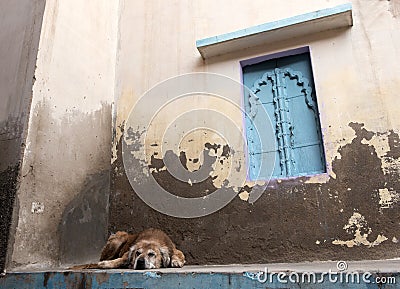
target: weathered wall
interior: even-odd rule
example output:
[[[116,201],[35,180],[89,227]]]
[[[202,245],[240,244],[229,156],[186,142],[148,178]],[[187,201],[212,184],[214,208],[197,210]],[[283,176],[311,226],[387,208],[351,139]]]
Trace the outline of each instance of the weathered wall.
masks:
[[[34,80],[34,71],[45,0],[32,1],[28,0],[18,1],[0,1],[0,89],[0,206],[0,250],[0,272],[4,267],[10,226],[19,170],[24,144],[24,140],[32,94],[32,87]]]
[[[399,130],[400,116],[396,92],[400,90],[400,58],[399,1],[353,1],[354,27],[316,34],[237,52],[203,61],[195,46],[195,40],[340,4],[345,0],[307,1],[306,5],[298,5],[298,1],[271,0],[265,8],[265,1],[123,1],[74,1],[29,2],[24,6],[4,2],[6,15],[1,21],[14,28],[1,30],[0,39],[9,39],[0,49],[2,66],[0,78],[2,88],[1,129],[1,182],[2,207],[8,219],[0,223],[8,226],[13,195],[18,187],[11,237],[8,268],[27,266],[42,267],[96,260],[108,231],[123,230],[136,231],[149,227],[158,227],[167,231],[186,255],[189,264],[203,264],[281,262],[323,259],[379,259],[399,256],[399,169],[400,165]],[[164,106],[149,127],[146,144],[140,142],[143,131],[127,129],[126,122],[131,108],[144,92],[165,79],[184,73],[200,71],[217,73],[241,81],[239,61],[305,46],[310,46],[329,173],[320,176],[271,181],[262,196],[253,204],[256,184],[248,182],[243,188],[236,188],[238,195],[222,210],[202,218],[184,219],[170,217],[153,210],[140,199],[130,186],[123,166],[122,151],[124,129],[134,153],[133,164],[140,168],[149,165],[153,176],[163,188],[179,196],[192,197],[204,196],[233,181],[228,175],[229,170],[245,165],[245,149],[238,138],[229,143],[216,133],[199,129],[179,139],[163,139],[163,133],[180,114],[194,107],[220,110],[242,132],[243,115],[234,105],[242,106],[241,90],[229,92],[230,106],[220,99],[206,99],[196,96]],[[166,153],[169,159],[191,171],[205,168],[210,174],[201,184],[177,180],[165,169]],[[22,164],[18,167],[21,141],[24,137],[24,120],[30,111]],[[136,149],[146,147],[146,154],[140,155]],[[39,42],[40,20],[44,9]],[[164,144],[171,150],[161,151]],[[114,110],[114,95],[118,98]],[[193,117],[200,124],[202,118]],[[17,31],[30,31],[22,35]],[[25,13],[26,18],[16,16]]]
[[[124,230],[135,231],[150,227],[159,227],[167,231],[186,254],[189,264],[203,264],[277,262],[336,259],[374,259],[398,257],[400,253],[399,238],[400,197],[399,172],[400,157],[399,144],[400,117],[397,93],[399,89],[400,58],[397,57],[400,51],[400,1],[353,1],[354,27],[302,37],[213,58],[203,61],[195,47],[195,40],[340,4],[345,1],[307,1],[306,5],[299,5],[298,1],[275,1],[263,1],[176,1],[172,2],[158,1],[122,1],[121,9],[116,81],[117,108],[116,129],[113,147],[113,167],[111,179],[110,213],[109,231]],[[184,73],[202,71],[219,73],[241,81],[239,61],[304,46],[310,46],[328,169],[328,173],[316,177],[271,181],[263,195],[253,204],[249,203],[254,184],[249,183],[231,203],[216,213],[202,218],[182,219],[167,216],[153,210],[134,193],[127,179],[122,161],[122,131],[129,135],[135,149],[145,144],[138,142],[144,131],[127,130],[125,125],[130,109],[144,92],[165,79]],[[199,184],[178,181],[165,170],[160,145],[164,144],[163,131],[186,107],[216,107],[212,101],[193,98],[190,103],[177,102],[175,106],[168,106],[152,124],[148,137],[146,156],[137,156],[133,163],[138,166],[151,165],[154,178],[167,190],[181,196],[202,196],[215,190],[221,185],[229,166],[212,164],[211,177]],[[193,134],[191,139],[175,140],[173,153],[192,171],[200,167],[196,159],[202,151],[215,151],[214,163],[230,156],[224,148],[227,144],[214,135],[208,136],[201,131],[199,135]],[[233,143],[231,152],[244,159],[244,148],[236,147]],[[237,112],[232,121],[240,125],[242,121],[242,114]],[[216,105],[224,114],[233,115],[231,109]],[[231,100],[241,106],[241,99],[235,95]]]
[[[46,1],[36,66],[29,126],[21,172],[21,178],[17,196],[17,215],[14,221],[15,231],[14,243],[9,267],[24,266],[52,266],[72,261],[81,262],[97,258],[106,236],[107,212],[112,125],[112,107],[114,96],[115,59],[118,16],[118,1],[81,1]]]

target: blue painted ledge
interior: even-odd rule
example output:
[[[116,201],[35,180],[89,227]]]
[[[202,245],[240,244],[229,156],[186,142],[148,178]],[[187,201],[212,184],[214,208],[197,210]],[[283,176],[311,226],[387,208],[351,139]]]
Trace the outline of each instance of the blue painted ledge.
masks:
[[[274,275],[264,282],[263,277],[257,278],[256,273],[195,273],[191,274],[185,273],[158,273],[153,275],[145,274],[141,272],[126,271],[114,272],[106,271],[102,272],[98,271],[86,272],[50,272],[24,273],[12,273],[0,278],[0,288],[5,289],[28,289],[54,288],[58,289],[69,288],[86,288],[117,289],[128,288],[165,289],[208,289],[219,288],[236,289],[241,288],[245,289],[252,288],[260,289],[271,288],[304,288],[325,289],[342,288],[357,289],[400,288],[400,273],[374,273],[368,278],[369,283],[363,282],[361,275],[360,280],[343,277],[342,282],[338,276],[336,280],[333,276],[331,282],[327,276],[322,276],[320,273],[315,275],[315,282],[306,275],[303,283],[300,277],[291,274],[293,282],[288,280],[289,277],[282,279],[284,282],[278,280],[278,275]],[[381,284],[382,280],[386,280],[386,284]],[[299,278],[300,283],[295,280]]]
[[[123,270],[83,270],[79,271],[63,270],[24,272],[12,272],[0,277],[0,288],[5,289],[48,288],[85,288],[118,289],[126,288],[167,289],[208,289],[219,288],[223,289],[254,288],[260,289],[271,288],[309,288],[320,289],[347,288],[351,289],[400,288],[400,260],[392,261],[370,261],[345,263],[346,270],[338,274],[338,263],[334,262],[307,263],[297,264],[242,265],[228,266],[187,266],[181,269],[166,269],[145,271]],[[333,274],[326,274],[326,272],[333,272]]]
[[[333,7],[311,12],[280,20],[267,23],[228,33],[207,38],[195,41],[197,48],[204,59],[238,50],[252,47],[302,36],[324,31],[353,25],[352,12],[352,7],[351,2]]]

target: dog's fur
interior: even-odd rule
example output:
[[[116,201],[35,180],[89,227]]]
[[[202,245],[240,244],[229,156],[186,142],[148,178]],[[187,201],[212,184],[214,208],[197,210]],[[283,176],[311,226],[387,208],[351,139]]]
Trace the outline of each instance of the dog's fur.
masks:
[[[172,267],[182,267],[185,262],[185,256],[180,250],[176,249],[175,245],[167,235],[163,231],[156,229],[148,229],[136,234],[129,234],[123,231],[119,231],[111,235],[108,240],[101,253],[100,261],[96,264],[90,264],[74,267],[71,269],[93,269],[91,268],[106,269],[124,268],[135,269],[154,269]]]

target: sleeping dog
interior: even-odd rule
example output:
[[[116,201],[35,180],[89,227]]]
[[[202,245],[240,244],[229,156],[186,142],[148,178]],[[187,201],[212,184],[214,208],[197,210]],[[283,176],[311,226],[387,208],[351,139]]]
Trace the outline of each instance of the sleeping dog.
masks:
[[[154,269],[172,267],[182,267],[185,262],[185,256],[180,250],[176,249],[175,245],[167,235],[163,231],[156,229],[148,229],[136,234],[130,234],[123,231],[119,231],[111,235],[101,253],[100,261],[96,264],[90,264],[72,267],[72,269],[108,269],[125,268],[141,270],[142,269]]]

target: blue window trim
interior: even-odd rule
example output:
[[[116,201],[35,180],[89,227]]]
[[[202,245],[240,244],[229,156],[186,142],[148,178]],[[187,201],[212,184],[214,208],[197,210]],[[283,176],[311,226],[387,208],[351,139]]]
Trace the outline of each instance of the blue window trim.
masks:
[[[283,19],[254,26],[236,31],[215,36],[202,39],[196,41],[196,46],[198,48],[215,44],[228,41],[235,39],[257,34],[274,30],[285,27],[326,17],[350,11],[352,10],[352,3],[346,3],[333,7],[319,10]]]
[[[265,23],[258,25],[235,31],[202,39],[196,40],[196,46],[203,59],[212,57],[260,45],[267,45],[273,42],[281,41],[297,37],[301,37],[309,34],[353,26],[352,3],[346,3],[337,6],[323,9],[275,21]],[[304,32],[303,34],[299,32],[298,28]]]
[[[243,68],[244,66],[253,65],[262,62],[266,61],[283,57],[301,54],[307,52],[311,54],[309,46],[305,46],[297,48],[296,48],[284,51],[266,55],[260,56],[254,58],[242,60],[240,62],[241,74],[243,73]],[[241,75],[241,78],[243,82],[243,75]]]

